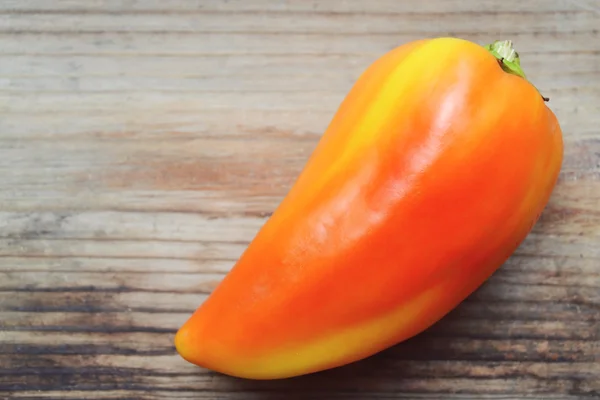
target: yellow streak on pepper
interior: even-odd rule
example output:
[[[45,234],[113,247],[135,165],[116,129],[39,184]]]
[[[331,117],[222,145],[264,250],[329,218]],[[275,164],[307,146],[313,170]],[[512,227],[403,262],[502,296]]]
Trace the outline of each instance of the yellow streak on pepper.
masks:
[[[440,317],[435,312],[431,312],[430,307],[439,303],[439,297],[446,291],[442,290],[448,285],[441,284],[425,291],[391,313],[364,324],[352,327],[340,332],[333,333],[317,341],[310,343],[300,343],[293,348],[283,350],[278,349],[259,359],[239,360],[235,366],[219,372],[231,375],[253,379],[270,379],[288,377],[325,368],[337,367],[341,359],[345,363],[357,360],[374,353],[394,343],[381,343],[379,338],[388,338],[403,339],[411,337],[434,322]],[[181,355],[186,359],[186,353],[192,349],[192,343],[188,344],[184,343],[186,334],[180,332],[175,339],[177,348]],[[231,361],[231,356],[223,355]],[[315,360],[320,360],[319,364],[315,365]]]
[[[410,108],[418,108],[420,104],[411,93],[423,93],[423,86],[432,85],[435,81],[435,77],[440,76],[438,69],[443,68],[449,63],[439,61],[454,54],[461,54],[455,48],[469,43],[452,38],[448,38],[428,42],[409,53],[382,84],[378,95],[370,104],[361,121],[355,127],[346,127],[349,129],[344,134],[351,138],[340,155],[333,160],[331,166],[322,176],[319,183],[313,182],[317,185],[326,185],[330,178],[338,173],[352,163],[352,159],[359,157],[364,150],[373,144],[381,141],[383,139],[372,133],[385,134],[394,134],[398,129],[397,115],[410,115]],[[396,127],[396,129],[385,129],[386,125]],[[407,79],[407,76],[418,77],[417,79]],[[414,70],[421,72],[416,76]]]

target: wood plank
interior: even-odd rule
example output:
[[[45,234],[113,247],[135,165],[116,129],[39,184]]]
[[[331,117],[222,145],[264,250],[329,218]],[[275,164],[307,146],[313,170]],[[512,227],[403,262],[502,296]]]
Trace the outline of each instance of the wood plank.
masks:
[[[111,259],[141,259],[196,260],[205,257],[209,259],[226,260],[233,260],[236,255],[240,256],[245,245],[232,243],[178,242],[143,240],[117,241],[103,240],[64,240],[58,241],[38,240],[0,239],[0,256],[7,256],[59,258],[67,257]]]
[[[173,397],[173,392],[158,391],[107,390],[97,393],[86,391],[47,391],[43,392],[39,391],[9,392],[12,398],[35,400],[36,399],[59,398],[64,399],[135,399],[160,400]],[[414,393],[409,395],[401,393],[374,393],[368,398],[376,400],[385,400],[408,399],[418,400],[422,399],[437,400],[515,400],[514,396],[507,395],[481,394],[476,395],[468,394],[422,394]],[[271,395],[266,391],[247,391],[227,393],[219,392],[210,392],[176,391],[176,397],[183,399],[203,399],[218,400],[223,399],[246,400],[263,400]],[[549,394],[545,395],[534,395],[522,395],[519,399],[530,400],[581,400],[584,398],[579,396]],[[331,392],[327,397],[331,399],[347,399],[351,400],[364,398],[364,394],[360,392]],[[322,393],[296,393],[287,394],[291,399],[322,400]]]
[[[451,391],[455,393],[468,392],[474,390],[482,394],[493,394],[550,391],[566,393],[577,389],[577,384],[569,380],[570,368],[563,363],[513,362],[418,361],[394,360],[391,354],[369,360],[371,364],[383,364],[396,371],[402,371],[402,377],[394,373],[387,375],[388,379],[382,382],[381,376],[367,373],[352,380],[344,379],[356,373],[357,366],[343,368],[326,373],[297,379],[294,388],[303,391],[322,391],[324,384],[327,391],[339,392],[358,391],[379,386],[378,391],[383,393],[402,392],[414,392],[418,393]],[[27,363],[20,357],[12,358],[9,365],[14,370],[27,367],[30,374],[8,377],[5,389],[22,386],[22,376],[28,376],[30,389],[38,388],[45,390],[54,375],[63,374],[67,385],[79,384],[84,387],[94,384],[101,390],[127,389],[132,390],[174,390],[173,386],[192,391],[216,391],[224,385],[235,385],[229,378],[223,377],[216,378],[210,374],[187,367],[182,368],[174,356],[124,356],[111,354],[86,357],[63,355],[45,355],[32,363]],[[246,391],[259,390],[284,390],[291,385],[286,381],[266,382],[241,382],[239,389]],[[597,363],[576,363],[581,378],[598,376]],[[64,374],[73,368],[80,370],[78,375]],[[47,370],[43,375],[35,372],[40,368]],[[596,388],[597,384],[591,383],[589,388]],[[121,375],[112,375],[116,369]]]
[[[215,272],[198,268],[198,272],[192,273],[170,273],[169,282],[160,284],[165,271],[143,273],[137,272],[122,272],[110,274],[103,271],[87,272],[83,271],[67,272],[50,272],[30,271],[0,272],[0,291],[74,291],[86,288],[101,291],[151,291],[159,286],[158,292],[203,293],[209,292],[222,278],[226,271]],[[501,286],[504,291],[518,291],[524,286],[534,294],[538,292],[543,293],[549,298],[555,298],[567,295],[572,288],[585,295],[585,299],[592,304],[596,303],[600,304],[600,274],[596,273],[587,274],[583,273],[552,273],[545,270],[530,272],[507,269],[500,269],[494,276],[492,287]],[[533,294],[530,298],[536,298]]]
[[[19,256],[8,256],[2,257],[1,272],[37,272],[35,271],[62,273],[96,272],[109,273],[121,272],[126,273],[196,273],[200,272],[219,273],[226,273],[232,266],[235,259],[225,259],[244,250],[231,250],[237,253],[223,249],[223,256],[219,256],[220,250],[216,250],[219,246],[213,248],[210,254],[214,254],[205,259],[198,258],[182,259],[156,257],[152,258],[146,257],[127,257],[122,255],[117,257],[111,257],[105,254],[94,257],[79,257],[71,256],[53,257],[35,256],[28,253],[27,257]]]
[[[61,286],[44,286],[36,281],[37,285],[5,287],[0,295],[2,299],[0,310],[9,311],[44,312],[89,312],[106,311],[175,312],[190,313],[204,300],[208,287],[212,287],[218,278],[204,275],[190,287],[183,284],[167,286],[145,286],[135,281],[136,275],[131,275],[129,286],[125,286],[121,280],[114,282],[95,282],[86,286],[74,284],[68,285],[63,282],[77,282],[82,274],[76,273],[56,273],[55,280],[62,280]],[[466,318],[473,319],[537,321],[581,321],[592,322],[600,320],[600,301],[597,288],[538,284],[508,284],[503,282],[502,269],[490,282],[477,291],[461,306],[459,314]]]
[[[576,361],[592,363],[598,361],[597,352],[600,341],[540,339],[509,339],[503,338],[483,339],[460,337],[445,337],[443,341],[437,336],[426,334],[413,341],[422,349],[409,350],[405,345],[391,351],[394,358],[411,361],[449,359],[467,361],[503,361],[558,362]],[[17,352],[22,355],[55,355],[59,356],[78,355],[96,356],[101,355],[171,356],[173,352],[173,342],[165,339],[173,336],[154,332],[112,332],[108,334],[96,331],[82,332],[71,332],[68,337],[60,332],[44,331],[7,331],[2,334],[6,343],[0,344],[0,354],[10,354]],[[422,353],[424,347],[428,352]],[[49,344],[53,339],[55,344]]]
[[[163,292],[202,293],[206,294],[210,293],[222,278],[223,274],[210,273],[202,271],[196,274],[169,274],[168,284],[164,283],[164,273],[154,274],[127,273],[107,274],[103,272],[93,273],[16,272],[0,273],[0,292],[15,291],[80,291],[85,288],[100,291],[142,291]]]
[[[171,209],[175,212],[188,211],[214,211],[218,214],[249,213],[257,217],[269,215],[285,194],[316,144],[317,138],[309,140],[296,140],[293,134],[287,137],[258,139],[248,146],[245,137],[225,139],[198,138],[174,134],[165,134],[146,138],[105,139],[93,137],[59,142],[39,139],[30,144],[25,141],[17,140],[0,150],[0,167],[6,187],[0,190],[0,201],[4,210],[12,210],[78,209],[103,209],[115,207],[148,211],[158,211],[150,203],[159,204],[164,210],[173,201]],[[570,230],[584,227],[588,230],[594,230],[596,226],[590,218],[597,218],[598,213],[583,212],[594,208],[594,200],[600,194],[600,156],[598,140],[567,139],[565,160],[560,182],[549,207],[566,211],[549,212],[557,229]],[[574,228],[568,224],[556,223],[557,218],[579,219],[580,223]],[[27,163],[29,153],[37,159],[35,164]],[[577,202],[577,210],[567,212],[566,208]],[[34,193],[47,199],[41,204],[35,198]],[[57,152],[63,155],[59,160],[54,157]]]
[[[80,34],[60,33],[50,34],[29,32],[0,34],[1,54],[20,55],[40,54],[45,55],[57,54],[76,55],[95,53],[116,55],[133,54],[179,55],[194,56],[209,54],[223,56],[233,54],[324,54],[328,53],[375,54],[390,50],[402,43],[424,37],[446,36],[454,33],[447,30],[431,32],[394,32],[389,34],[337,36],[332,34],[320,33],[307,35],[303,33],[287,33],[282,35],[257,32],[251,35],[239,34],[216,33],[196,35],[168,31],[162,32],[155,32],[150,35],[122,32],[94,32],[88,35],[92,40],[81,41]],[[560,42],[550,40],[556,33],[532,32],[514,32],[510,35],[512,40],[520,44],[521,52],[560,53],[587,53],[600,51],[600,45],[597,40],[599,33],[593,30],[566,34]],[[499,38],[481,29],[474,33],[458,32],[462,38],[483,44],[495,41]],[[18,42],[9,39],[12,35],[20,37]],[[44,35],[43,43],[38,39]],[[127,43],[127,48],[123,47],[122,43]]]
[[[232,213],[221,215],[208,211],[198,214],[175,212],[103,211],[39,212],[16,212],[0,211],[0,217],[5,222],[0,237],[4,239],[35,240],[45,239],[50,240],[66,239],[111,240],[164,240],[186,242],[226,242],[247,244],[266,221],[271,210],[266,208],[263,213],[246,213],[241,215]],[[582,203],[576,211],[568,207],[573,198],[571,194],[558,194],[550,203],[529,240],[532,244],[537,234],[564,235],[566,240],[570,236],[583,236],[593,237],[600,235],[600,213],[592,212],[593,204]],[[586,186],[586,193],[600,194],[600,184]],[[219,184],[226,187],[227,177],[221,182],[213,181],[215,186]],[[562,181],[557,188],[563,189]],[[574,168],[572,172],[580,172]],[[289,176],[290,181],[295,178]]]
[[[138,13],[142,12],[169,13],[209,12],[213,11],[232,12],[278,12],[282,13],[303,12],[359,13],[364,14],[387,13],[398,13],[402,15],[421,13],[432,15],[446,11],[457,13],[477,13],[502,12],[514,14],[533,13],[531,14],[583,11],[590,11],[595,9],[593,0],[583,0],[575,2],[563,1],[532,0],[527,2],[510,0],[499,3],[494,0],[481,0],[474,4],[460,0],[450,0],[414,3],[399,2],[394,0],[381,0],[368,4],[361,1],[325,2],[316,0],[279,2],[268,0],[236,0],[204,2],[196,0],[131,0],[124,6],[120,0],[97,0],[84,2],[69,0],[56,0],[50,3],[44,0],[5,0],[0,6],[0,10],[16,14],[41,11],[82,13],[91,12],[107,12],[120,13],[127,11]]]
[[[110,334],[103,332],[71,332],[68,336],[61,332],[6,331],[1,333],[3,341],[0,345],[0,354],[9,354],[18,353],[22,355],[91,355],[89,356],[114,354],[127,355],[151,355],[173,355],[173,345],[172,341],[162,339],[157,333],[147,332],[114,332]],[[172,338],[172,334],[165,336]]]
[[[473,18],[465,19],[465,12],[444,13],[444,24],[442,30],[437,25],[427,23],[434,13],[421,13],[415,12],[401,25],[393,23],[397,16],[393,13],[371,13],[366,20],[364,13],[346,12],[332,12],[311,11],[307,13],[291,12],[277,13],[273,15],[267,12],[253,13],[232,11],[203,10],[199,12],[173,13],[142,13],[138,12],[120,13],[109,13],[102,10],[95,13],[32,13],[11,15],[6,24],[0,28],[0,32],[84,33],[113,32],[158,33],[167,32],[188,33],[241,33],[245,34],[268,33],[279,35],[293,33],[301,33],[307,35],[333,34],[338,36],[396,34],[406,33],[427,35],[445,30],[453,30],[455,35],[466,35],[480,32],[482,24],[498,35],[512,35],[526,33],[576,33],[591,32],[597,28],[595,16],[585,10],[569,11],[569,18],[554,12],[537,14],[539,18],[532,19],[530,14],[514,12],[476,13]],[[550,25],[550,21],[554,22],[561,21],[558,25]],[[511,18],[511,24],[506,24],[506,18]]]
[[[596,0],[453,0],[411,1],[136,0],[7,0],[0,2],[0,398],[121,399],[278,399],[284,396],[300,399],[567,399],[600,398],[600,85],[600,8]],[[516,41],[527,73],[550,100],[565,134],[565,158],[557,189],[532,234],[492,278],[450,314],[421,335],[362,362],[319,374],[274,383],[235,380],[185,363],[174,351],[173,334],[231,267],[289,189],[347,91],[361,72],[383,52],[412,39],[456,34],[482,44],[505,36]]]
[[[3,231],[0,233],[0,237],[25,240],[32,239],[52,239],[161,240],[188,242],[247,242],[266,221],[266,217],[259,216],[228,218],[215,218],[201,214],[170,213],[116,212],[100,211],[102,212],[85,212],[62,214],[48,212],[42,213],[20,213],[0,212],[0,217],[5,223]]]
[[[334,78],[340,75],[355,80],[355,74],[359,73],[369,65],[377,55],[372,53],[359,53],[308,55],[299,53],[271,54],[241,54],[224,57],[217,54],[200,57],[187,57],[175,54],[170,56],[152,56],[153,62],[149,64],[146,55],[133,53],[129,56],[122,56],[117,64],[112,56],[100,54],[78,55],[22,55],[11,58],[11,63],[0,64],[0,73],[16,77],[25,76],[33,78],[71,76],[102,76],[127,77],[132,76],[153,77],[165,79],[175,77],[187,78],[206,77],[242,77],[250,80],[253,76],[306,76]],[[585,52],[569,55],[559,52],[551,55],[554,65],[547,65],[549,55],[538,51],[524,52],[522,62],[530,73],[535,73],[535,79],[557,77],[567,80],[571,74],[576,78],[578,74],[597,74],[598,58],[593,52]],[[276,86],[267,89],[276,90]]]
[[[3,331],[60,332],[104,332],[108,333],[123,332],[172,333],[189,318],[190,312],[95,312],[91,313],[83,312],[20,312],[0,312]],[[597,350],[597,343],[600,339],[600,321],[574,320],[570,321],[510,320],[482,319],[478,320],[453,318],[449,318],[443,323],[430,328],[428,334],[441,339],[450,338],[460,338],[490,340],[497,339],[567,340],[594,342],[593,347]]]

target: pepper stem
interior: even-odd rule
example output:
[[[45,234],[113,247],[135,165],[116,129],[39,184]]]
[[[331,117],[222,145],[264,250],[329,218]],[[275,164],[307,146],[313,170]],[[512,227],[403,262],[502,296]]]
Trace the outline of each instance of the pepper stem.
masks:
[[[527,80],[526,76],[522,68],[521,68],[519,55],[514,48],[511,40],[504,40],[498,41],[483,47],[497,59],[500,66],[506,72],[520,77]],[[549,98],[545,97],[539,93],[544,101],[549,101]]]

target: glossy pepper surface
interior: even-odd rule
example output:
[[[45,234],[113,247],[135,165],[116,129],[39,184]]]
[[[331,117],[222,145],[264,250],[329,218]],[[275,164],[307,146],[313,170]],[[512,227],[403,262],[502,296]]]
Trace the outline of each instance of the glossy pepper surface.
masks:
[[[564,147],[559,123],[536,88],[524,76],[510,42],[497,42],[487,48],[461,39],[441,38],[407,43],[382,56],[365,71],[345,98],[294,185],[223,281],[176,334],[177,351],[189,362],[229,375],[255,379],[285,378],[337,367],[369,356],[423,331],[445,315],[484,282],[505,261],[528,234],[549,199],[561,167]]]

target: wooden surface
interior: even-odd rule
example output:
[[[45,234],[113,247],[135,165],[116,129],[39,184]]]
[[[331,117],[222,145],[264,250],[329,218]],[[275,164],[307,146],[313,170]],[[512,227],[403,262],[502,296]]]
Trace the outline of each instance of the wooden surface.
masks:
[[[280,399],[285,395],[314,399],[568,399],[600,397],[600,0],[501,0],[351,1],[200,0],[5,0],[0,3],[0,398]],[[420,336],[365,361],[312,376],[277,382],[249,382],[221,376],[185,363],[173,350],[173,333],[222,278],[287,191],[341,101],[361,71],[387,50],[415,38],[455,35],[483,44],[502,37],[515,40],[527,74],[551,101],[565,132],[566,156],[560,179],[549,206],[531,235],[494,277],[446,318]]]

